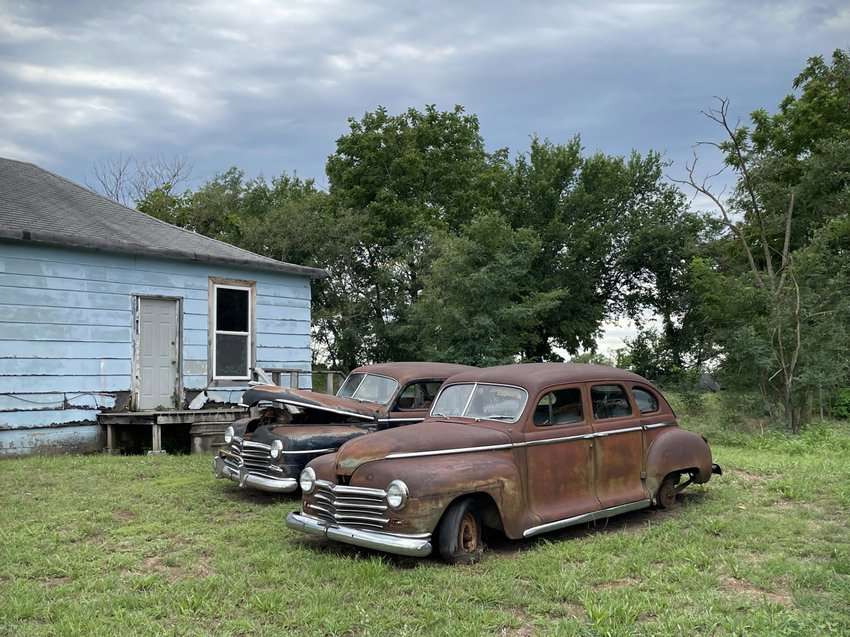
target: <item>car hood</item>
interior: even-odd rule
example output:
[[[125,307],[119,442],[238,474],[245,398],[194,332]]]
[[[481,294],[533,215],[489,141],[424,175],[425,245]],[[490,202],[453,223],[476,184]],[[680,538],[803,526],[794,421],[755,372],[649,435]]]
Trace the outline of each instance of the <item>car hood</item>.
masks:
[[[261,426],[245,437],[253,441],[268,444],[275,440],[282,440],[283,448],[290,451],[336,449],[348,440],[367,434],[371,430],[353,425],[290,425],[273,424]]]
[[[372,420],[386,415],[388,406],[365,402],[342,397],[303,390],[280,387],[276,385],[260,385],[249,388],[243,395],[242,402],[251,406],[260,401],[269,401],[287,404],[302,408],[309,408],[358,417],[365,420]]]
[[[391,454],[429,452],[493,445],[507,444],[511,442],[509,434],[498,426],[491,426],[483,423],[459,422],[429,419],[409,426],[377,432],[371,435],[348,442],[337,453],[337,474],[342,475],[352,475],[357,468],[366,463],[385,458]]]

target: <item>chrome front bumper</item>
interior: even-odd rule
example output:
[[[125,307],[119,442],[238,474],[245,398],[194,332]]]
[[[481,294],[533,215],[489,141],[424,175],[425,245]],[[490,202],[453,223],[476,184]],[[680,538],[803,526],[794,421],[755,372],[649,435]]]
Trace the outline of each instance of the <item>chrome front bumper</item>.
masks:
[[[295,491],[298,487],[298,481],[293,478],[270,478],[251,473],[243,466],[238,470],[229,467],[221,456],[216,456],[213,461],[213,470],[216,478],[227,478],[238,483],[241,488],[251,488],[270,493],[287,493]]]
[[[424,557],[430,554],[432,550],[430,535],[414,536],[399,535],[340,526],[331,526],[319,519],[296,512],[290,512],[286,519],[286,523],[288,527],[311,535],[322,536],[332,540],[362,547],[410,557]]]

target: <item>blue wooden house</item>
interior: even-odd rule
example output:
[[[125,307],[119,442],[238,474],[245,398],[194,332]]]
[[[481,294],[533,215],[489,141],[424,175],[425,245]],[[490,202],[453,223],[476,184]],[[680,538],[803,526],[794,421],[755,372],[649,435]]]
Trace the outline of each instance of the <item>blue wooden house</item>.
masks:
[[[104,447],[105,435],[97,420],[99,414],[186,412],[205,403],[237,404],[256,367],[310,372],[311,279],[325,275],[322,270],[276,261],[165,223],[114,202],[32,164],[0,158],[0,455],[17,455],[46,450],[92,450]],[[311,384],[308,372],[300,376],[303,387]]]

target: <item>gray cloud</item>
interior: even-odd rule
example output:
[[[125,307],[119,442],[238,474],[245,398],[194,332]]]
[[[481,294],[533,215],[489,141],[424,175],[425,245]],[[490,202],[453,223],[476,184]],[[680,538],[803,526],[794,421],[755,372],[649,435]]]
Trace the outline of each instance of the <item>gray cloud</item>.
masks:
[[[560,142],[580,132],[588,148],[616,152],[656,148],[681,163],[695,141],[715,134],[699,114],[715,94],[728,95],[741,116],[760,106],[774,107],[808,57],[850,45],[850,9],[842,2],[640,2],[550,3],[440,2],[418,3],[315,1],[281,3],[270,0],[192,2],[71,2],[15,3],[0,1],[0,155],[28,159],[82,182],[94,161],[115,154],[183,154],[193,159],[199,179],[234,165],[269,176],[288,170],[323,181],[323,165],[350,116],[358,116],[382,103],[394,111],[431,102],[447,109],[458,102],[479,115],[487,145],[523,151],[532,132]]]

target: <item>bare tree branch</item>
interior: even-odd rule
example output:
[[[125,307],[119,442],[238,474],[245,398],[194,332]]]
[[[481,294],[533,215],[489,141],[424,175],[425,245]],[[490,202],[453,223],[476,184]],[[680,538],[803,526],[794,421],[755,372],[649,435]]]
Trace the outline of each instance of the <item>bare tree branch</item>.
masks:
[[[125,206],[130,203],[128,192],[132,169],[135,162],[132,156],[117,155],[97,162],[92,166],[92,175],[93,183],[86,181],[89,188]]]
[[[733,129],[728,122],[728,110],[730,102],[728,98],[715,97],[720,103],[720,108],[702,111],[704,115],[721,126],[725,131],[731,143],[742,178],[744,188],[749,198],[758,225],[763,248],[768,277],[772,283],[775,275],[762,212],[757,198],[750,174],[739,139],[736,133],[740,126],[740,120]]]
[[[697,192],[709,198],[718,209],[726,225],[740,241],[745,251],[751,271],[760,287],[764,287],[764,282],[760,271],[756,264],[750,247],[738,225],[732,221],[724,204],[720,198],[712,192],[708,183],[710,178],[719,174],[722,170],[707,177],[698,182],[695,175],[698,156],[694,150],[694,161],[685,164],[687,175],[685,180],[670,178],[673,182],[689,186]]]
[[[93,183],[87,183],[91,189],[125,206],[132,206],[143,200],[154,190],[165,187],[175,190],[189,181],[192,168],[190,163],[186,157],[178,156],[167,158],[161,155],[142,160],[137,159],[131,155],[125,156],[120,155],[94,163],[92,169]]]

